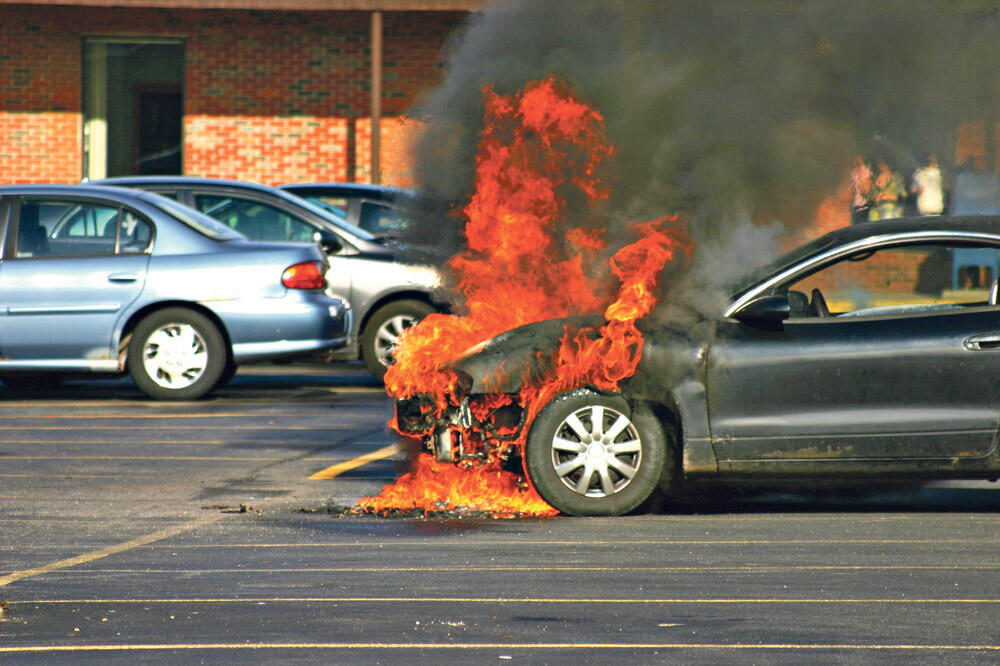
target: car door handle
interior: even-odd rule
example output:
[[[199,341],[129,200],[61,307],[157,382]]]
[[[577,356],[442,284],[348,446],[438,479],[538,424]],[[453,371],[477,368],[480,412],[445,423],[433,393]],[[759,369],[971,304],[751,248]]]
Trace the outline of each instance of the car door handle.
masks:
[[[967,338],[963,341],[964,348],[971,351],[980,351],[1000,349],[1000,332],[995,332],[986,334],[971,336]]]
[[[118,283],[128,283],[138,281],[138,275],[131,273],[113,273],[108,275],[109,282]]]

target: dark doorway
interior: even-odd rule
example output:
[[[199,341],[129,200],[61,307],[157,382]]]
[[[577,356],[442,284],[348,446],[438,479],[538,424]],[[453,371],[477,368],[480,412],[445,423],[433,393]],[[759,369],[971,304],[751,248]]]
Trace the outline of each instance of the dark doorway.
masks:
[[[85,147],[84,173],[89,179],[136,174],[181,174],[183,167],[183,80],[184,58],[183,44],[179,41],[105,38],[91,38],[86,40],[84,49],[85,107],[84,141]]]
[[[138,107],[136,116],[139,120],[135,155],[134,172],[140,174],[181,174],[181,140],[182,94],[179,87],[152,89],[137,86],[134,94]]]

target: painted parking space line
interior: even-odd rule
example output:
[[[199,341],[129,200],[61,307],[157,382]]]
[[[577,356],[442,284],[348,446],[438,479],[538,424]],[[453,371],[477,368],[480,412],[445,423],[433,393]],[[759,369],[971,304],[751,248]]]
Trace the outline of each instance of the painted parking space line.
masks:
[[[334,465],[319,471],[308,477],[310,480],[327,480],[335,478],[341,474],[376,460],[384,459],[403,451],[405,447],[401,444],[397,443],[358,457],[351,460]]]
[[[188,643],[89,645],[49,645],[10,647],[0,647],[0,654],[57,652],[61,653],[88,652],[227,650],[441,650],[445,651],[466,650],[635,650],[787,651],[802,650],[822,651],[827,650],[892,652],[910,652],[944,651],[951,652],[1000,652],[1000,645],[982,644],[978,645],[944,644],[840,644],[748,643],[627,643],[614,642],[490,643],[428,643],[424,642],[402,643],[262,643],[242,642],[238,643]]]
[[[174,598],[107,598],[41,599],[9,601],[9,605],[55,605],[108,604],[129,605],[146,604],[150,605],[171,604],[227,605],[264,604],[411,604],[430,605],[445,604],[492,605],[496,604],[517,605],[670,605],[834,605],[979,605],[983,606],[1000,604],[1000,598],[752,598],[631,598],[489,597],[210,597]]]
[[[551,566],[488,566],[360,567],[254,568],[201,568],[197,569],[175,568],[97,568],[82,572],[72,572],[74,576],[87,575],[102,576],[109,573],[122,574],[161,574],[188,575],[288,573],[324,574],[335,573],[421,573],[481,572],[498,573],[565,572],[641,572],[690,573],[712,572],[761,573],[843,571],[994,571],[1000,569],[1000,564],[979,565],[815,565],[715,566]]]
[[[180,456],[74,456],[63,455],[59,456],[34,456],[4,456],[3,460],[7,461],[16,460],[94,460],[107,461],[116,460],[157,461],[161,460],[182,461],[218,461],[229,462],[238,461],[253,462],[286,460],[288,457],[212,457]]]
[[[493,540],[478,540],[459,541],[447,539],[439,541],[429,542],[407,539],[389,541],[349,541],[303,542],[229,543],[150,545],[150,549],[167,548],[176,550],[273,549],[293,550],[300,549],[411,548],[417,545],[433,549],[453,549],[459,547],[504,546],[509,544]],[[997,539],[935,539],[913,540],[672,540],[587,541],[587,546],[598,548],[608,546],[620,547],[637,545],[669,547],[674,546],[709,546],[732,545],[739,546],[776,545],[780,546],[795,545],[858,545],[911,544],[918,545],[939,544],[943,545],[1000,544]],[[541,540],[519,541],[518,546],[562,546],[581,547],[580,542],[571,540]],[[58,548],[59,546],[34,546],[29,543],[19,547],[23,549],[42,548]],[[233,525],[234,529],[244,531],[246,527]],[[226,530],[228,525],[219,525],[220,530]],[[162,500],[147,500],[155,503]]]
[[[50,418],[54,420],[60,420],[83,419],[87,420],[106,419],[113,419],[117,421],[125,419],[162,419],[185,418],[247,418],[245,413],[159,413],[137,414],[118,413],[110,414],[72,414],[46,415],[26,415],[22,413],[15,415],[0,415],[0,421],[9,420],[25,420],[41,418]],[[98,402],[97,403],[79,404],[75,406],[91,408],[95,406],[100,406]],[[41,406],[38,402],[31,404]],[[64,407],[68,405],[58,405]]]
[[[218,521],[222,519],[222,515],[216,515],[164,529],[124,542],[69,558],[58,560],[43,566],[13,572],[0,578],[0,588],[14,582],[28,578],[94,561],[112,555],[120,553],[183,533]]]
[[[333,432],[349,432],[358,429],[349,427],[339,428],[335,427],[321,428],[306,426],[279,425],[271,423],[264,425],[215,425],[207,426],[203,423],[188,425],[171,424],[170,429],[175,430],[193,429],[202,430],[209,426],[213,431],[223,431],[232,430],[236,431],[257,430],[286,431]],[[14,426],[3,424],[4,431],[90,431],[116,431],[121,429],[121,425],[106,425],[90,426],[80,425],[40,426],[34,425]],[[129,431],[144,430],[163,430],[163,425],[129,425]]]

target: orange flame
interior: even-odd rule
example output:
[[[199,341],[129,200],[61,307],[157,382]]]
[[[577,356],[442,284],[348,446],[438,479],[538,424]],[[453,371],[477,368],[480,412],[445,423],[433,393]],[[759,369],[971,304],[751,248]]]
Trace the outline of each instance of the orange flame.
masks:
[[[568,178],[594,202],[607,196],[594,174],[599,164],[611,155],[600,114],[574,99],[566,86],[551,78],[528,85],[522,93],[507,97],[485,91],[486,123],[479,146],[474,194],[464,210],[468,250],[448,262],[458,277],[458,290],[466,301],[463,316],[431,315],[406,333],[407,342],[396,351],[396,362],[385,376],[388,394],[401,398],[421,394],[434,395],[439,405],[447,405],[446,395],[454,388],[455,375],[440,370],[443,365],[471,346],[526,323],[600,310],[607,296],[604,285],[587,277],[586,271],[605,244],[595,233],[578,230],[570,232],[572,254],[552,236],[556,226],[565,216],[565,203],[556,193]]]
[[[568,87],[551,77],[527,86],[521,93],[507,97],[485,91],[486,122],[477,159],[476,192],[464,210],[468,250],[448,262],[458,277],[458,291],[466,298],[462,315],[432,314],[408,331],[386,376],[387,393],[397,398],[431,396],[439,414],[455,402],[456,376],[446,364],[472,346],[518,326],[547,319],[604,311],[607,323],[598,330],[566,331],[554,358],[552,374],[540,383],[528,381],[516,400],[526,413],[519,440],[498,442],[485,433],[465,432],[469,445],[484,448],[481,466],[442,464],[423,454],[416,460],[414,470],[384,488],[379,496],[362,498],[360,506],[376,513],[394,508],[436,510],[467,507],[503,515],[552,515],[556,512],[539,497],[527,480],[501,469],[497,450],[521,446],[534,416],[554,395],[584,385],[615,391],[622,380],[633,375],[640,360],[643,338],[635,323],[653,309],[659,274],[684,240],[674,217],[633,225],[641,240],[619,250],[610,260],[610,269],[621,285],[613,303],[614,283],[606,271],[595,271],[598,254],[607,247],[602,232],[575,228],[558,233],[557,225],[565,216],[566,203],[557,193],[569,183],[581,190],[592,205],[608,196],[595,175],[600,164],[612,155],[600,114],[575,99]],[[469,406],[477,419],[511,401],[511,397],[498,393]]]

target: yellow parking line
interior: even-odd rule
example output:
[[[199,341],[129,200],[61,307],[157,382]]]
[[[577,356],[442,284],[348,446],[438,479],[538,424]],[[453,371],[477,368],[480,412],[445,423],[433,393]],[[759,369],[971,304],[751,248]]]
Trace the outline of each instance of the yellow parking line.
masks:
[[[317,472],[310,476],[309,479],[332,479],[343,473],[364,465],[375,460],[383,459],[391,456],[404,450],[403,446],[398,443],[361,456],[349,461],[337,464]]]
[[[168,538],[199,527],[221,520],[222,516],[213,516],[168,528],[118,544],[77,556],[56,561],[44,566],[13,572],[0,578],[0,588],[16,581],[89,562]]]
[[[7,601],[11,605],[119,604],[123,605],[156,604],[216,604],[235,605],[275,603],[290,604],[312,603],[355,604],[454,604],[517,605],[725,605],[897,605],[1000,605],[1000,598],[756,598],[605,598],[475,597],[233,597],[191,598],[162,598],[38,599]]]
[[[85,652],[151,651],[168,650],[448,650],[595,650],[682,650],[745,651],[750,650],[787,651],[794,650],[906,651],[993,652],[1000,650],[1000,645],[921,644],[850,644],[738,643],[627,643],[605,642],[519,643],[429,643],[423,642],[401,643],[259,643],[241,642],[237,643],[221,643],[187,644],[183,643],[94,645],[47,645],[12,647],[0,647],[0,653]]]
[[[148,568],[136,569],[114,568],[103,568],[82,572],[74,572],[74,576],[86,575],[103,576],[110,573],[131,574],[212,575],[222,573],[313,573],[317,574],[336,573],[404,573],[475,572],[516,573],[557,571],[580,572],[674,572],[679,573],[726,572],[764,573],[796,571],[991,571],[1000,569],[1000,564],[983,565],[846,565],[826,566],[798,565],[778,566],[680,566],[672,567],[614,566],[515,566],[511,567],[495,566],[359,567],[262,568],[160,569]]]
[[[32,415],[0,415],[0,421],[7,420],[19,420],[36,419],[42,416],[59,420],[78,419],[113,419],[117,420],[126,419],[151,419],[192,418],[228,418],[237,417],[246,418],[247,414],[237,413],[165,413],[136,414],[116,413],[103,415],[97,414],[61,414],[57,416],[40,415],[36,414]],[[88,403],[88,407],[96,406]]]
[[[77,460],[98,460],[102,461],[119,460],[136,460],[155,461],[162,460],[185,461],[215,461],[238,462],[253,462],[284,460],[288,458],[274,457],[212,457],[180,456],[81,456],[33,456],[6,456],[2,459],[6,461],[17,460],[58,460],[62,461]]]

